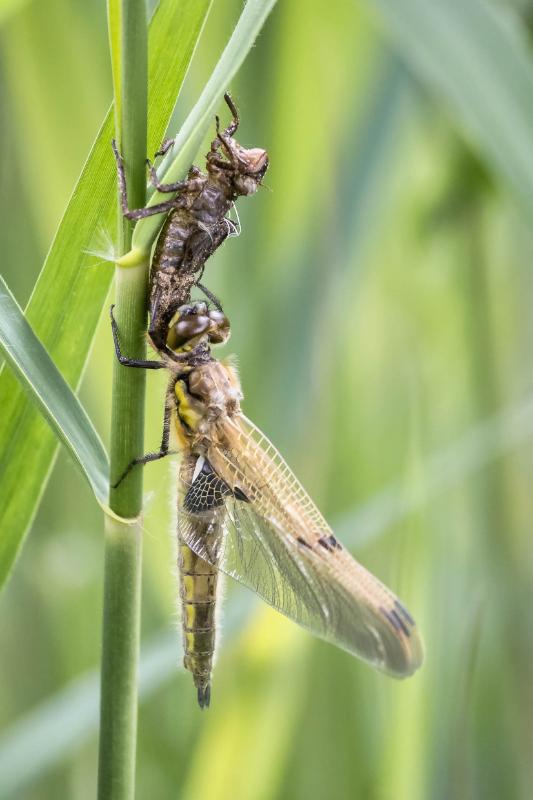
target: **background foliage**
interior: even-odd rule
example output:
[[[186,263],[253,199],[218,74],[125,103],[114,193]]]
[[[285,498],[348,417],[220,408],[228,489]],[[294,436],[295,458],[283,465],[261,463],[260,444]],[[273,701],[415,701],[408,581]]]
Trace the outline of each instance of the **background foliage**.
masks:
[[[227,352],[238,353],[247,413],[272,437],[357,556],[395,589],[415,614],[427,643],[424,671],[405,683],[394,683],[309,636],[231,587],[210,713],[200,715],[189,678],[179,672],[170,537],[173,465],[153,464],[145,473],[148,501],[145,521],[143,701],[139,725],[138,796],[249,800],[316,798],[527,798],[532,784],[533,630],[527,603],[533,574],[530,540],[533,415],[529,394],[533,375],[529,356],[532,240],[527,225],[531,202],[533,70],[528,31],[529,3],[452,2],[438,6],[417,0],[336,0],[327,13],[317,0],[295,0],[277,6],[232,89],[242,113],[242,142],[268,147],[272,162],[266,191],[238,206],[244,234],[221,248],[209,270],[209,286],[221,296],[234,330]],[[0,605],[3,656],[0,662],[0,796],[35,799],[94,797],[97,707],[95,670],[99,655],[102,567],[101,512],[71,461],[61,452],[30,536]],[[22,305],[26,302],[54,231],[111,97],[104,9],[100,1],[9,2],[0,17],[2,114],[1,143],[2,274]],[[219,0],[214,5],[180,103],[182,114],[194,103],[232,29],[241,3]],[[112,352],[106,314],[102,316],[81,396],[105,442],[108,438]],[[160,439],[163,378],[150,375],[147,448]],[[86,269],[111,269],[88,257]]]

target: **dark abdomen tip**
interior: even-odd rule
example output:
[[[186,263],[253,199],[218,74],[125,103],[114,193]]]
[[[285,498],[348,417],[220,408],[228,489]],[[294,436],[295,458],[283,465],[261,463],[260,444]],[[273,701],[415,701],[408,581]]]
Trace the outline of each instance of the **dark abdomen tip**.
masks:
[[[210,703],[210,683],[205,687],[198,687],[197,694],[198,699],[198,703],[201,709],[209,707]]]

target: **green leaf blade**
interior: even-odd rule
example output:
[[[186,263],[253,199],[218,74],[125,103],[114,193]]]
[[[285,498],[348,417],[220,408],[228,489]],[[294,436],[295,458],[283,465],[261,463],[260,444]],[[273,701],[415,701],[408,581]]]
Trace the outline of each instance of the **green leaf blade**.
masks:
[[[56,434],[82,469],[98,501],[104,506],[107,500],[108,462],[104,447],[87,414],[27,322],[22,312],[2,278],[0,276],[0,344],[12,369]]]

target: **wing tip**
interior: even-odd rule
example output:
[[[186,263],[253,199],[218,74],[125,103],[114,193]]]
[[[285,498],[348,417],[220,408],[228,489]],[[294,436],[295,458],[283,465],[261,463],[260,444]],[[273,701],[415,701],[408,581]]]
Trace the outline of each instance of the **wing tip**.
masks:
[[[383,671],[392,677],[399,679],[410,677],[422,666],[424,659],[424,647],[414,619],[396,597],[392,606],[380,608],[380,612],[387,622],[394,635],[394,641],[399,647],[394,657],[384,664]]]

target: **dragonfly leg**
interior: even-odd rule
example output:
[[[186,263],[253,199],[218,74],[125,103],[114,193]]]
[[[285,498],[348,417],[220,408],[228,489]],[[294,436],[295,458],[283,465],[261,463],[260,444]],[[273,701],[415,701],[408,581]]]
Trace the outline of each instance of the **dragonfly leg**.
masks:
[[[123,158],[118,149],[115,140],[112,140],[112,147],[117,166],[117,171],[122,213],[127,219],[136,220],[144,218],[161,213],[165,213],[176,207],[174,199],[150,206],[138,209],[130,209],[128,203],[126,181]]]
[[[233,118],[229,126],[226,128],[225,133],[228,136],[233,136],[239,127],[240,121],[238,112],[234,102],[229,93],[225,93],[224,99],[229,108]]]
[[[224,99],[232,114],[232,121],[228,127],[222,132],[220,129],[220,119],[217,115],[215,118],[217,138],[222,141],[224,137],[232,137],[239,127],[240,121],[237,109],[231,97],[228,93],[224,93]],[[212,145],[216,147],[216,138]]]
[[[118,327],[113,314],[114,304],[110,308],[110,315],[115,351],[117,359],[122,365],[132,367],[148,369],[164,369],[169,366],[163,361],[132,359],[122,354],[118,333]],[[155,347],[162,353],[166,354],[173,362],[180,363],[186,362],[189,357],[195,353],[194,349],[189,353],[176,353],[168,347],[164,341],[153,338],[153,329],[150,327],[149,332]]]
[[[150,179],[151,184],[161,193],[173,193],[182,191],[188,186],[188,179],[178,181],[173,183],[164,184],[159,181],[156,170],[148,158],[146,161],[149,171]]]
[[[215,166],[220,169],[229,171],[235,169],[232,156],[231,151],[228,150],[229,156],[233,161],[227,161],[217,155],[217,151],[221,141],[226,150],[228,149],[222,139],[218,139],[214,142],[219,142],[216,149],[209,153],[207,158],[210,164]]]
[[[174,138],[164,139],[159,148],[154,155],[154,158],[157,158],[159,156],[164,156],[170,149],[174,144],[175,140]]]
[[[233,169],[238,166],[238,160],[232,148],[230,141],[237,130],[240,122],[237,109],[230,95],[226,93],[224,98],[232,114],[233,118],[229,126],[222,132],[220,128],[220,120],[218,116],[215,116],[217,137],[213,140],[209,159],[210,163],[221,169]],[[216,156],[220,147],[224,150],[230,161],[228,162]]]
[[[169,449],[171,414],[172,408],[168,401],[165,405],[162,439],[159,451],[148,453],[140,457],[133,459],[119,478],[111,487],[116,489],[127,476],[135,466],[144,464],[161,459],[169,455],[176,454]]]
[[[152,360],[141,360],[129,358],[123,355],[121,351],[117,324],[113,314],[114,304],[110,308],[110,316],[116,357],[121,364],[125,366],[142,368],[147,369],[161,369],[165,368],[165,364],[163,362]]]

